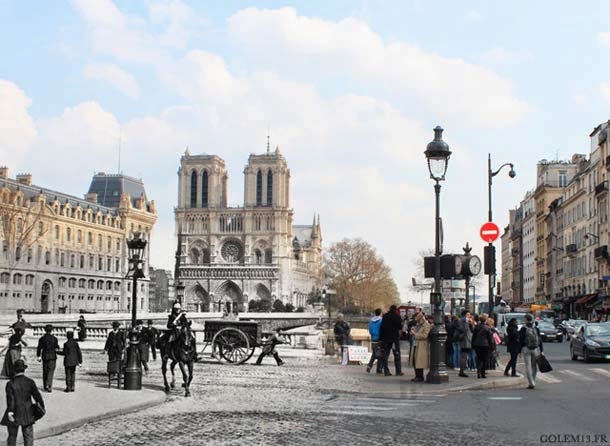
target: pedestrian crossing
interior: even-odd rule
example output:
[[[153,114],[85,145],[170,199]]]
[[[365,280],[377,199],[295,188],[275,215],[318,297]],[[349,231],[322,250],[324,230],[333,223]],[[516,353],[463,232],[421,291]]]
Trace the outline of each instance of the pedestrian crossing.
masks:
[[[536,379],[539,381],[550,384],[558,384],[567,381],[579,381],[585,383],[590,383],[603,381],[607,381],[610,377],[610,370],[597,367],[593,367],[586,369],[579,369],[578,371],[571,369],[559,369],[555,368],[552,372],[543,374],[538,371]]]
[[[328,398],[321,402],[318,407],[322,411],[326,413],[349,415],[369,415],[373,412],[377,413],[386,411],[389,412],[399,410],[403,410],[408,407],[415,407],[423,404],[428,405],[435,403],[440,399],[440,396],[434,395],[412,395],[396,397],[386,397],[359,395],[342,395]]]

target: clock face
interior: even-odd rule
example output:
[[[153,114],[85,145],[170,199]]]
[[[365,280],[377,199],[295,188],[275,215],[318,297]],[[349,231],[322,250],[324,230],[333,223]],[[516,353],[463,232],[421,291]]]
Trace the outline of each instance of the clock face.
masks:
[[[480,273],[481,269],[481,262],[480,258],[476,256],[472,256],[469,261],[468,266],[469,272],[474,276],[478,275]]]
[[[455,275],[457,276],[461,275],[463,264],[463,262],[461,256],[457,255],[456,257],[455,255]]]

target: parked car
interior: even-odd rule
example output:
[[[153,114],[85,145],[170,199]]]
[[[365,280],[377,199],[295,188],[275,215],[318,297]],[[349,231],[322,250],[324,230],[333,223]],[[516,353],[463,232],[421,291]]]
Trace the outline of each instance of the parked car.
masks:
[[[571,340],[570,347],[570,352],[572,360],[577,360],[579,356],[583,358],[585,362],[589,362],[594,359],[599,359],[610,360],[610,324],[606,323],[584,323],[578,330]]]
[[[555,341],[562,342],[563,340],[563,332],[561,328],[557,328],[553,323],[547,321],[541,320],[537,322],[537,326],[540,332],[541,337],[543,342]]]

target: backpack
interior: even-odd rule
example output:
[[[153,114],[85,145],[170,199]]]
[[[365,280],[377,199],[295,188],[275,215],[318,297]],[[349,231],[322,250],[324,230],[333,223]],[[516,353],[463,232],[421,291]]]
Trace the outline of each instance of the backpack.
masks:
[[[538,335],[536,329],[532,327],[526,327],[525,339],[525,343],[527,347],[531,350],[538,348],[539,344]]]

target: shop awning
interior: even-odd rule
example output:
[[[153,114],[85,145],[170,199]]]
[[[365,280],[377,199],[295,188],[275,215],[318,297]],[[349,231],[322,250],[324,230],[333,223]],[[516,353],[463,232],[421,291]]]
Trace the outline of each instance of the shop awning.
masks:
[[[594,298],[598,296],[598,295],[599,294],[596,293],[592,294],[586,295],[582,297],[575,301],[575,304],[584,304],[588,302]]]

